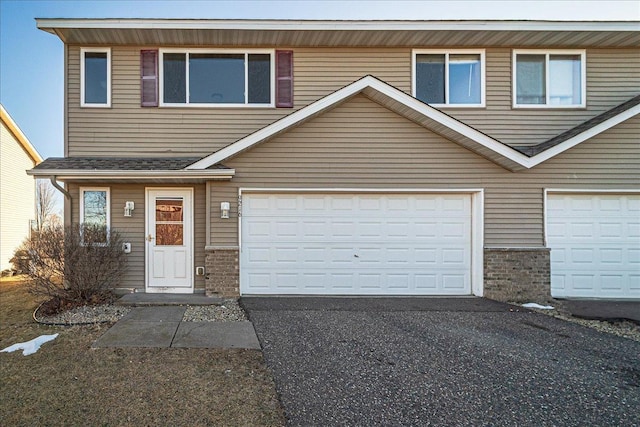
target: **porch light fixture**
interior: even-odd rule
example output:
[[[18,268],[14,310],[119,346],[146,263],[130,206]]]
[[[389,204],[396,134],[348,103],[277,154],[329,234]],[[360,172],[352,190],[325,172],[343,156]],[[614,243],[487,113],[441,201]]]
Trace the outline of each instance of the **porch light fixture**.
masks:
[[[229,218],[230,204],[229,202],[221,202],[220,206],[221,212],[221,218],[223,219],[227,219]]]
[[[131,217],[134,209],[134,202],[132,201],[127,201],[125,202],[124,213],[124,217]]]

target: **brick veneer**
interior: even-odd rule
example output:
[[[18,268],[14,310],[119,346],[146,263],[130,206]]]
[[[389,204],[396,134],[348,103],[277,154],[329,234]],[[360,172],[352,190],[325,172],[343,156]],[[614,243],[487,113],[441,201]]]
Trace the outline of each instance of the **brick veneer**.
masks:
[[[550,292],[550,250],[546,248],[484,248],[484,296],[491,299],[512,302],[547,301],[551,299]],[[206,251],[205,263],[207,272],[205,282],[207,296],[235,297],[239,296],[239,252],[237,247],[208,247]]]
[[[205,251],[205,260],[206,270],[205,287],[207,296],[235,297],[239,296],[239,252],[238,248],[230,247],[208,247]]]
[[[551,299],[550,288],[550,250],[546,248],[484,248],[484,296],[491,299],[509,302],[544,302]]]

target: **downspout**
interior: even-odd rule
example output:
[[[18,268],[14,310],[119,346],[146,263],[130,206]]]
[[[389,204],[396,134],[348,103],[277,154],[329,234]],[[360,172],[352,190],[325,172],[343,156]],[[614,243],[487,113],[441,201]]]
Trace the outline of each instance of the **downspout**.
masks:
[[[73,203],[72,205],[72,197],[70,193],[58,184],[57,180],[55,175],[51,175],[53,176],[50,176],[50,181],[53,187],[54,187],[63,194],[65,198],[69,201],[69,217],[72,222],[73,217],[72,212]]]

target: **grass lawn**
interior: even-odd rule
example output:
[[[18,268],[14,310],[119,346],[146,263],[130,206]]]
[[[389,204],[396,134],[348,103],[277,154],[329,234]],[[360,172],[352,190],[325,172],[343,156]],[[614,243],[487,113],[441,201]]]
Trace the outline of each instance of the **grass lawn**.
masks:
[[[240,426],[284,426],[284,416],[277,397],[273,380],[266,368],[261,352],[252,350],[162,349],[90,349],[91,345],[109,326],[48,327],[35,323],[31,316],[37,304],[33,297],[25,291],[23,283],[13,278],[3,278],[0,284],[0,349],[47,334],[59,333],[58,339],[44,344],[34,355],[23,356],[21,351],[0,354],[0,418],[5,426],[36,425],[92,426],[145,425],[198,426],[209,425]]]

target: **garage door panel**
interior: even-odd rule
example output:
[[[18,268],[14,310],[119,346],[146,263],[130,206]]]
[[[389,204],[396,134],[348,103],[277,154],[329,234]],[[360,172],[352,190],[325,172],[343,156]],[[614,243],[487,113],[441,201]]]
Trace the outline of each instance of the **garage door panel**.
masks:
[[[446,290],[463,290],[465,286],[467,279],[466,275],[458,274],[444,274],[442,279],[443,283],[443,288]]]
[[[466,295],[471,293],[471,204],[469,195],[383,195],[377,194],[363,195],[343,194],[321,195],[314,194],[282,195],[248,194],[243,197],[241,266],[241,292],[245,294],[343,294],[348,295],[385,294],[404,295],[421,294]],[[258,202],[254,204],[253,197],[258,197]]]
[[[550,194],[547,201],[547,236],[548,244],[551,249],[551,274],[552,296],[559,297],[636,298],[640,298],[640,289],[635,285],[640,268],[640,232],[635,231],[640,211],[634,209],[640,206],[640,195],[599,195],[591,194],[573,195]]]

